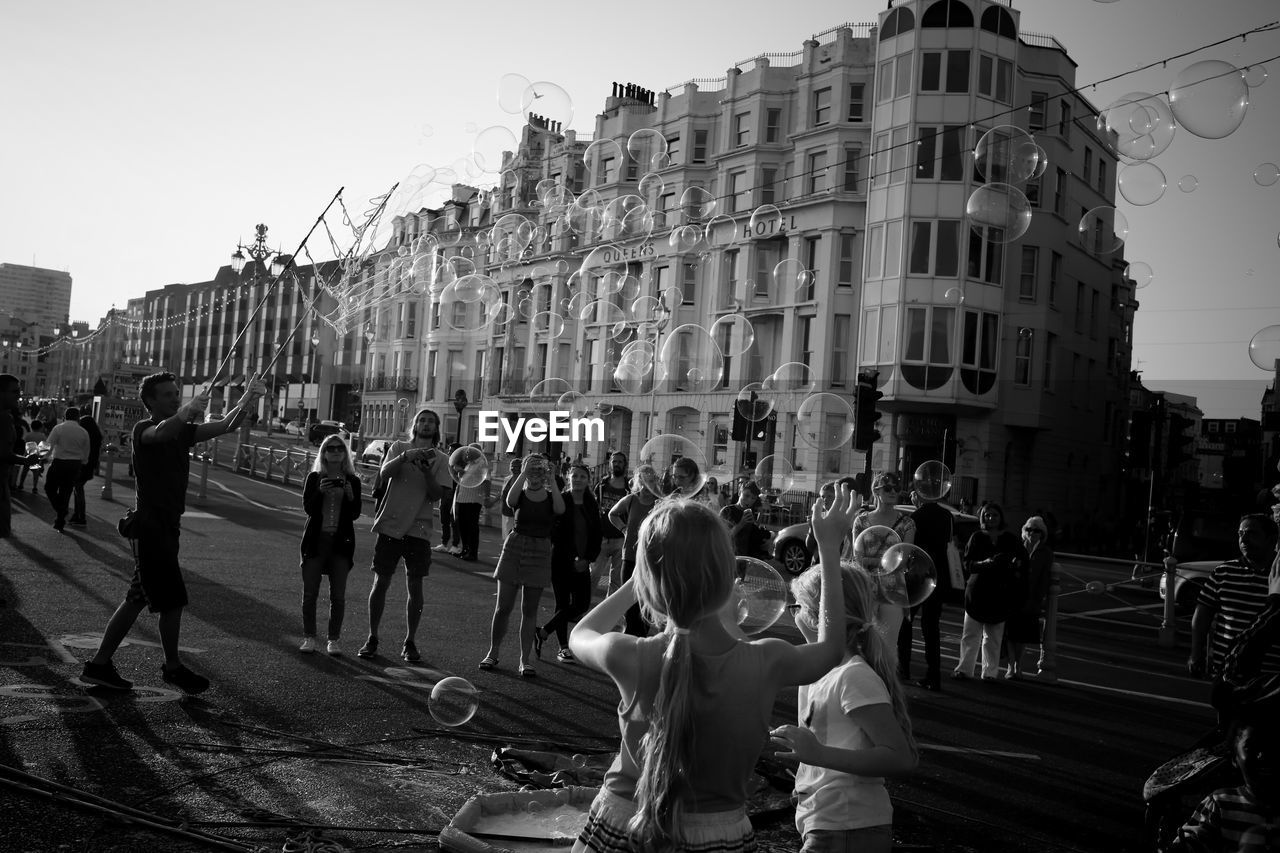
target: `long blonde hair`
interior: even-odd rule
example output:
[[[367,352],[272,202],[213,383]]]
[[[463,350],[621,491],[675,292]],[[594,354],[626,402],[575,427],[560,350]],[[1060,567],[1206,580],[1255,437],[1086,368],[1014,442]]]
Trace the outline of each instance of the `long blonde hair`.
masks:
[[[651,621],[665,626],[668,634],[650,725],[640,744],[643,763],[635,797],[638,808],[627,827],[640,850],[669,849],[675,846],[682,809],[681,796],[687,789],[687,780],[694,754],[694,733],[691,722],[692,641],[688,630],[698,620],[718,612],[728,600],[734,584],[735,557],[727,530],[715,512],[699,501],[678,498],[660,502],[641,524],[634,577],[641,612]]]
[[[321,442],[311,469],[314,472],[323,474],[325,470],[324,452],[327,446],[335,443],[344,449],[344,455],[341,465],[341,471],[346,475],[357,476],[350,448],[342,437],[336,433],[325,437]]]
[[[905,696],[897,677],[896,666],[889,654],[884,640],[874,626],[874,613],[876,605],[875,584],[869,573],[865,569],[851,561],[842,561],[841,571],[845,610],[846,648],[852,654],[859,654],[872,668],[884,684],[889,695],[892,710],[906,738],[913,756],[918,758],[918,747],[913,734]],[[792,593],[803,615],[815,625],[820,605],[820,566],[806,571],[791,584]]]

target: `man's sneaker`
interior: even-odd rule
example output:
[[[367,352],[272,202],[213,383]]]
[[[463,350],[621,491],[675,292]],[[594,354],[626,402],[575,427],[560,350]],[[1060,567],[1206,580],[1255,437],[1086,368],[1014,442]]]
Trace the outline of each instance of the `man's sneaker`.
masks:
[[[464,553],[461,546],[454,546],[449,548],[447,552],[451,555],[458,556],[462,555]]]
[[[208,689],[210,683],[208,679],[192,671],[183,664],[172,670],[167,669],[162,664],[162,677],[164,682],[174,685],[186,693],[193,695],[201,693]]]
[[[410,640],[404,643],[401,656],[406,662],[415,663],[421,661],[421,657],[414,642]]]
[[[358,657],[367,659],[375,657],[377,654],[379,642],[377,637],[369,636],[365,643],[357,652]]]
[[[445,543],[441,543],[431,549],[436,552],[448,552],[449,548]]]
[[[66,522],[64,518],[58,516],[53,522],[52,527],[57,531],[62,531],[65,527]]]
[[[305,636],[299,648],[300,653],[309,654],[316,652],[316,641],[314,637],[310,636]]]
[[[339,643],[338,640],[331,639],[327,641],[326,648],[327,654],[331,656],[341,656],[343,652]]]
[[[121,677],[112,663],[98,664],[86,661],[80,677],[81,681],[95,685],[123,691],[132,690],[133,683]]]
[[[73,525],[80,526],[86,526],[88,521],[84,518],[73,517],[69,519],[69,523]]]
[[[558,660],[563,663],[574,664],[576,659],[571,650],[566,648],[559,651],[557,657]]]

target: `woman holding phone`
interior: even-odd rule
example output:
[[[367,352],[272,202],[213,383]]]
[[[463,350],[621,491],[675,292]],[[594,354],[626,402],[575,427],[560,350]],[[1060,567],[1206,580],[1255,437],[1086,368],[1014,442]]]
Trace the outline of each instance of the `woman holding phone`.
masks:
[[[302,610],[304,638],[298,651],[309,654],[316,651],[316,609],[322,575],[329,575],[330,602],[326,650],[328,654],[335,656],[342,654],[339,643],[345,610],[345,595],[347,578],[353,563],[355,544],[354,521],[361,513],[361,483],[356,473],[347,444],[337,433],[323,439],[311,472],[307,476],[303,491],[303,506],[307,516],[300,549],[303,586]]]

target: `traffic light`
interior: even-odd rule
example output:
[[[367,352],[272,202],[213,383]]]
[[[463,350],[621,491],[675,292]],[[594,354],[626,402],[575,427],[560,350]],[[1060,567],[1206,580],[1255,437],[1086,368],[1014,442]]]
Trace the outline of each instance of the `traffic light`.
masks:
[[[745,441],[749,427],[749,422],[742,414],[737,404],[734,404],[732,415],[731,440],[738,442]]]
[[[877,389],[878,371],[864,371],[859,373],[856,396],[854,449],[864,452],[869,451],[874,443],[882,436],[876,427],[881,415],[877,408],[877,401],[885,395]]]
[[[1145,469],[1150,467],[1151,459],[1152,415],[1150,411],[1140,410],[1131,413],[1128,425],[1128,435],[1126,451],[1127,465],[1129,469]]]
[[[1168,416],[1169,430],[1168,444],[1166,450],[1166,463],[1168,468],[1174,468],[1194,458],[1193,448],[1195,440],[1194,435],[1188,435],[1186,431],[1194,425],[1194,420],[1171,412]]]

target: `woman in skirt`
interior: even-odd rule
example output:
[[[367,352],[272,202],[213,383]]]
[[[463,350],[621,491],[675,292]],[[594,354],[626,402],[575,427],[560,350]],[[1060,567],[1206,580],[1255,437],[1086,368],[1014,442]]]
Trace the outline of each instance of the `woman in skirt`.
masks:
[[[527,678],[536,676],[536,670],[527,663],[526,656],[533,650],[540,597],[544,588],[551,583],[551,535],[555,518],[565,512],[564,499],[558,490],[548,489],[549,471],[547,458],[538,452],[526,456],[522,469],[507,496],[507,504],[514,511],[515,525],[505,540],[494,575],[498,583],[497,598],[491,626],[491,642],[488,652],[479,665],[480,670],[492,670],[499,662],[500,648],[517,595],[521,592],[521,611],[518,673]]]

